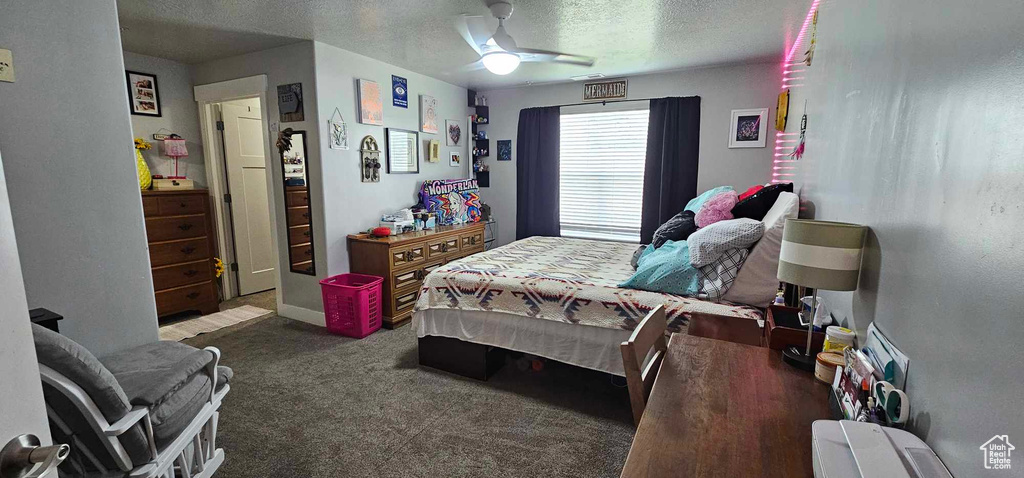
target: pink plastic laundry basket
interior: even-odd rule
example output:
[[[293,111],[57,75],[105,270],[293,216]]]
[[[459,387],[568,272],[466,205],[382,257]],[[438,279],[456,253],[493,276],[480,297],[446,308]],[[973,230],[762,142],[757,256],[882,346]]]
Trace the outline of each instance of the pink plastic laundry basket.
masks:
[[[354,338],[363,338],[379,329],[381,325],[382,310],[381,305],[381,286],[383,278],[376,276],[348,273],[326,278],[320,281],[327,328],[330,332]]]

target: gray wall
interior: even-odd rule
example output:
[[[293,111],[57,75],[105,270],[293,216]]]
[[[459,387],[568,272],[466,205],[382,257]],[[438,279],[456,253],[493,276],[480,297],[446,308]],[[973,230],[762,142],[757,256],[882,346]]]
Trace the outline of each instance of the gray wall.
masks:
[[[56,0],[45,2],[0,2],[0,46],[13,50],[17,83],[0,83],[0,141],[29,307],[46,307],[64,315],[61,331],[98,355],[157,340],[157,321],[140,196],[137,179],[115,0],[78,1]]]
[[[731,185],[741,191],[755,184],[765,183],[770,180],[773,146],[769,140],[765,148],[729,149],[727,143],[731,110],[770,107],[769,119],[774,122],[774,109],[780,79],[779,63],[756,63],[751,64],[684,70],[667,73],[628,77],[628,99],[636,99],[671,96],[701,96],[700,163],[698,177],[698,192],[720,185]],[[490,123],[486,128],[494,151],[486,161],[491,169],[491,187],[481,190],[482,199],[491,206],[499,227],[499,244],[505,244],[514,240],[516,231],[516,141],[519,111],[523,108],[578,103],[582,100],[582,82],[565,83],[486,91],[479,92],[486,97],[490,112]],[[508,162],[496,161],[496,140],[513,140],[513,160]]]
[[[329,275],[350,271],[346,236],[379,225],[380,215],[417,204],[419,188],[424,180],[470,177],[471,163],[467,154],[467,139],[461,147],[445,146],[444,120],[459,120],[464,128],[464,138],[469,136],[466,89],[322,43],[315,44],[318,106],[323,138],[327,135],[327,121],[338,107],[349,129],[350,150],[331,150],[325,141],[318,145],[323,162],[324,201],[327,217],[326,231]],[[439,134],[420,133],[420,174],[387,174],[382,170],[380,183],[363,183],[360,178],[359,143],[364,136],[373,135],[382,150],[381,159],[386,159],[384,127],[419,131],[419,97],[422,93],[438,99]],[[382,88],[384,126],[358,124],[356,84],[358,78],[376,81]],[[391,74],[408,78],[409,108],[392,106]],[[441,160],[436,163],[427,163],[424,143],[432,139],[440,140]],[[461,167],[450,167],[449,152],[460,151],[464,160]]]
[[[817,50],[807,76],[807,154],[800,165],[802,197],[817,218],[862,223],[872,228],[859,290],[839,302],[861,329],[873,320],[911,358],[907,390],[912,402],[912,430],[930,444],[956,476],[1024,476],[1022,401],[1024,394],[1024,332],[1021,316],[1024,306],[1024,257],[1018,249],[1024,236],[1024,134],[1024,97],[1021,88],[1024,71],[1024,4],[1017,0],[966,2],[954,0],[863,0],[824,2],[819,17]],[[1006,434],[1018,448],[1011,471],[985,471],[979,447],[996,434]]]
[[[160,145],[151,137],[155,132],[165,133],[174,132],[185,138],[189,155],[178,160],[179,173],[195,181],[198,187],[207,187],[206,174],[199,122],[197,104],[195,100],[189,66],[175,61],[124,51],[125,69],[156,75],[162,117],[156,117],[141,115],[131,115],[131,122],[135,137],[141,137],[154,144],[154,149],[142,152],[152,173],[167,175],[174,173],[173,159],[162,155]]]
[[[195,86],[263,74],[268,78],[268,104],[264,105],[272,130],[266,134],[271,146],[271,151],[278,160],[275,144],[279,129],[289,128],[306,131],[308,166],[311,199],[313,206],[313,229],[317,277],[292,273],[288,264],[287,229],[284,213],[284,199],[282,171],[280,167],[270,168],[271,172],[277,218],[278,254],[282,285],[280,293],[282,302],[286,304],[322,312],[322,301],[318,280],[327,276],[327,258],[324,252],[325,239],[324,230],[323,186],[320,180],[322,176],[319,145],[318,118],[312,42],[306,41],[290,45],[204,63],[192,66],[192,78]],[[277,85],[302,83],[303,93],[304,121],[281,123],[277,101]]]

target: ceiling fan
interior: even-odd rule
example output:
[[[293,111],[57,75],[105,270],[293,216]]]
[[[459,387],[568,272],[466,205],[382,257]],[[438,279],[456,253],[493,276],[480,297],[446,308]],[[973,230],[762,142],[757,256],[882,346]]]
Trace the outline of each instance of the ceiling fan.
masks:
[[[513,4],[506,2],[498,2],[490,5],[491,14],[498,19],[498,28],[491,34],[483,16],[461,15],[456,21],[456,28],[466,41],[481,57],[479,61],[467,66],[468,70],[482,67],[497,75],[505,75],[514,71],[521,62],[549,62],[588,66],[593,66],[595,58],[551,51],[519,47],[514,40],[505,30],[504,22],[510,18],[513,12]]]

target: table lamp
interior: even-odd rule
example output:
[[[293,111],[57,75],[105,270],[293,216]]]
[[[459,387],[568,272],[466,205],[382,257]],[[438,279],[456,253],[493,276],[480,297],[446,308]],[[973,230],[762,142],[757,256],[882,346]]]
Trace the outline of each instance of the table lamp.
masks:
[[[807,370],[815,370],[816,353],[812,354],[811,347],[817,303],[818,289],[840,291],[852,291],[857,289],[864,241],[866,236],[867,228],[857,224],[799,219],[786,219],[779,258],[778,279],[785,282],[814,289],[811,307],[811,318],[808,327],[806,347],[802,350],[796,346],[787,347],[783,353],[783,360],[794,366]]]
[[[178,159],[181,157],[187,157],[188,153],[185,140],[176,134],[172,134],[163,140],[164,150],[164,155],[165,155],[174,159],[174,175],[169,177],[169,179],[185,179],[185,176],[179,175],[178,168]]]

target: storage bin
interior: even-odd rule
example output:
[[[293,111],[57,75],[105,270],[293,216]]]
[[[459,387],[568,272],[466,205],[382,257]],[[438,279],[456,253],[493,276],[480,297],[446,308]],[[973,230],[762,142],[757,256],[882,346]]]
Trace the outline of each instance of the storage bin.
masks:
[[[363,338],[381,328],[382,310],[381,306],[382,296],[381,286],[383,277],[351,273],[328,277],[320,281],[327,329],[333,333],[356,338]]]

